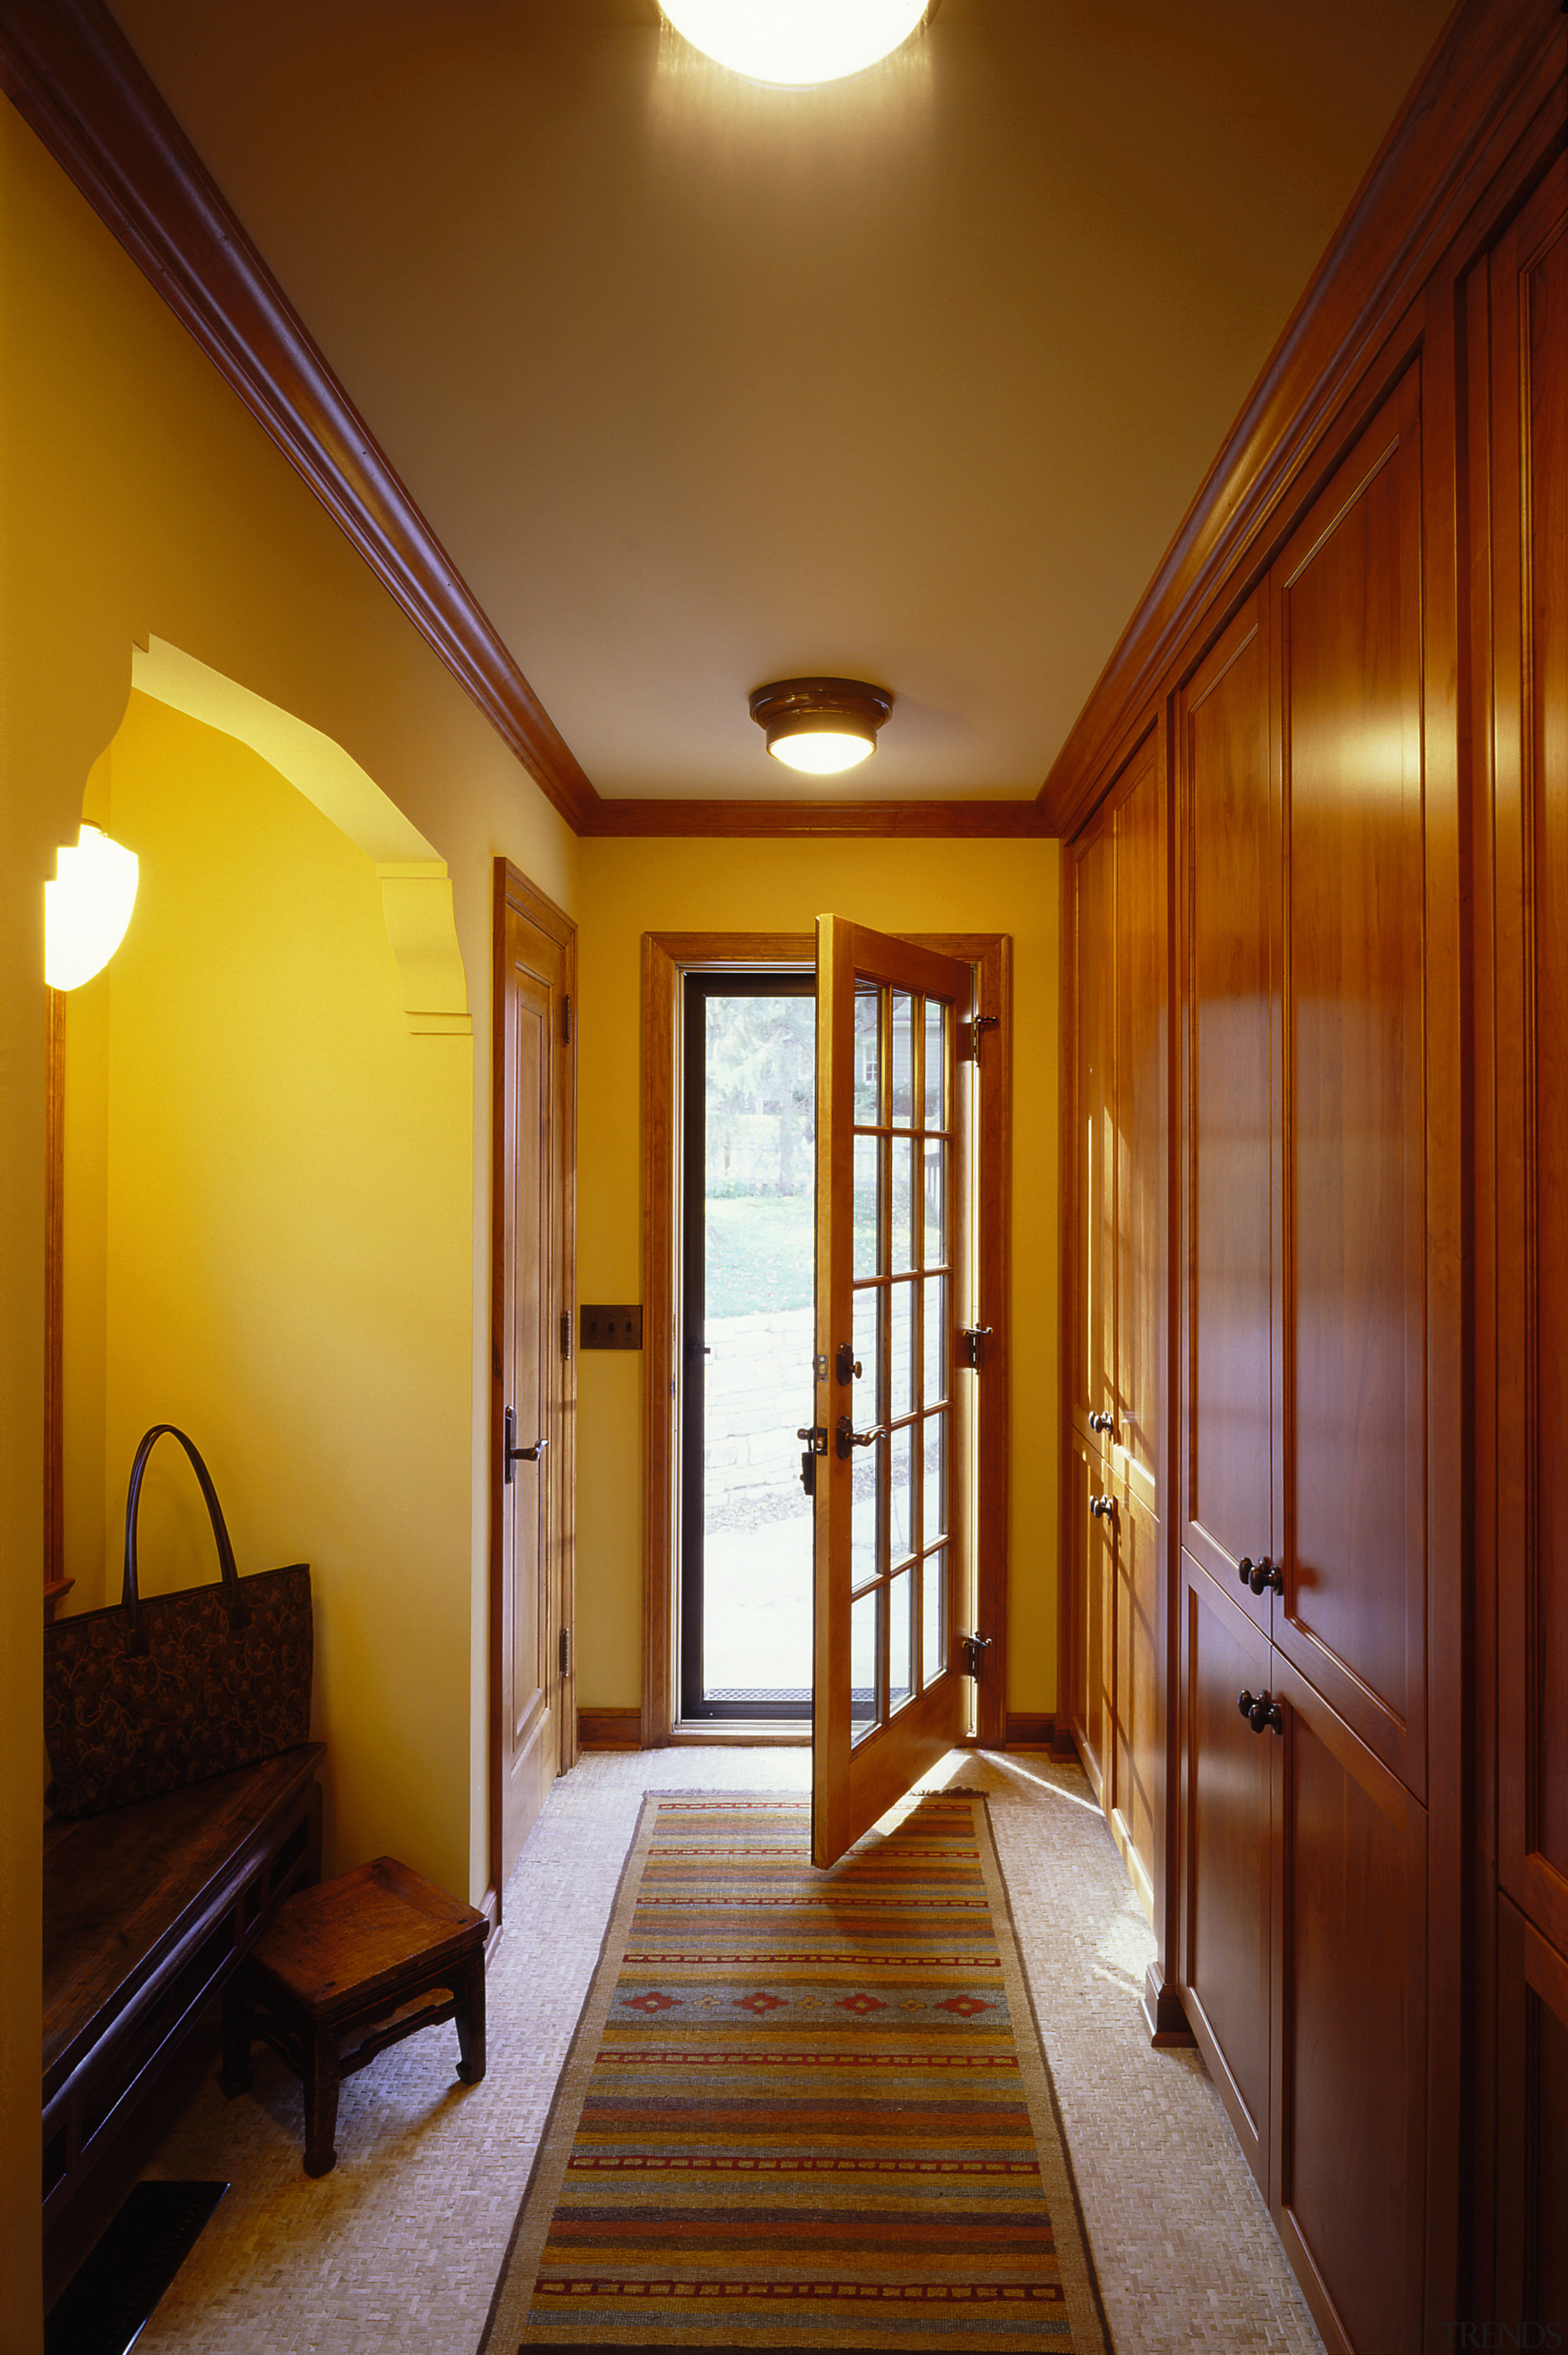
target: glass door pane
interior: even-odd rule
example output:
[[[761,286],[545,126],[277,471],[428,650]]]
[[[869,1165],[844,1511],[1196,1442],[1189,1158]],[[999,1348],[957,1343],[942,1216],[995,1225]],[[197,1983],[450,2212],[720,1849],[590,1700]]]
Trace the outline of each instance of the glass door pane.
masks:
[[[805,1721],[813,1702],[812,1506],[802,1487],[800,1427],[812,1420],[816,996],[811,975],[754,973],[687,975],[684,1060],[685,1131],[681,1529],[681,1719]]]

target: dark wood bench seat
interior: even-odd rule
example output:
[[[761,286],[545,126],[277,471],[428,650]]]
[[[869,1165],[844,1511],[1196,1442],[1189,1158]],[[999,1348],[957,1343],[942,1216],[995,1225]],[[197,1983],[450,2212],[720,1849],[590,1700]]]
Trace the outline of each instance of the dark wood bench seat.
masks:
[[[47,1823],[44,1857],[43,2178],[46,2300],[52,2303],[104,2225],[145,2158],[133,2130],[197,2020],[289,1894],[320,1877],[320,1793],[315,1777],[325,1746],[311,1742],[261,1764],[95,1817]]]

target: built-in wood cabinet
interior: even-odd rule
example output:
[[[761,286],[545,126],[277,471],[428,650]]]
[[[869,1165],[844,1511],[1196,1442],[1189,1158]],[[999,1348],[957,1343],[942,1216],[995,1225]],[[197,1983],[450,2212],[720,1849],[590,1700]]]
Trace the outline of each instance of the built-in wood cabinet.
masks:
[[[1162,1509],[1165,1479],[1168,1325],[1159,1273],[1168,1258],[1169,992],[1168,943],[1169,842],[1163,766],[1153,733],[1132,757],[1095,821],[1072,848],[1070,864],[1070,987],[1074,1011],[1066,1125],[1072,1141],[1068,1500],[1071,1651],[1068,1710],[1080,1753],[1151,1921],[1167,1897],[1168,1562]]]
[[[1159,1940],[1150,2022],[1194,2036],[1334,2355],[1418,2355],[1441,2346],[1568,2343],[1568,25],[1538,0],[1467,0],[1411,115],[1424,175],[1377,233],[1378,175],[1359,200],[1368,245],[1345,264],[1364,327],[1333,344],[1333,384],[1295,377],[1292,411],[1248,410],[1207,508],[1211,568],[1185,608],[1180,540],[1139,620],[1142,671],[1120,651],[1065,763],[1066,1306],[1065,1712]]]
[[[1490,755],[1491,794],[1477,796],[1481,853],[1493,856],[1491,956],[1479,966],[1476,1033],[1484,1121],[1477,1130],[1477,1188],[1492,1278],[1478,1300],[1483,1381],[1480,1385],[1477,1558],[1483,1658],[1495,1650],[1495,1691],[1482,1683],[1479,1713],[1495,1743],[1495,1783],[1482,1786],[1482,1901],[1490,1906],[1491,2001],[1484,1986],[1481,2049],[1495,2041],[1497,2083],[1492,2224],[1498,2318],[1531,2345],[1553,2327],[1568,2341],[1568,163],[1559,161],[1494,244],[1470,288],[1486,337],[1486,376],[1477,369],[1471,475],[1490,488],[1490,637],[1480,640],[1481,772]]]

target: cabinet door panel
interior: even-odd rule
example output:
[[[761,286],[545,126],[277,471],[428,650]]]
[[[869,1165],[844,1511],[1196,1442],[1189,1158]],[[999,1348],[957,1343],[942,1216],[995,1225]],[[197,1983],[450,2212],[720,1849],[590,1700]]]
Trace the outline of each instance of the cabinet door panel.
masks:
[[[1115,1130],[1116,1146],[1115,1433],[1125,1472],[1135,1480],[1146,1503],[1160,1510],[1157,1490],[1158,1418],[1166,1391],[1160,1360],[1168,1170],[1166,1139],[1168,1039],[1166,951],[1168,884],[1164,796],[1155,742],[1150,736],[1115,808]]]
[[[1145,1911],[1152,1914],[1157,1828],[1163,1818],[1164,1774],[1162,1751],[1165,1711],[1158,1682],[1160,1654],[1157,1623],[1160,1602],[1158,1521],[1137,1499],[1131,1481],[1121,1486],[1115,1514],[1115,1541],[1111,1555],[1114,1598],[1115,1663],[1112,1825]]]
[[[1274,2202],[1277,2223],[1328,2346],[1364,2355],[1416,2355],[1423,2343],[1426,2045],[1426,1821],[1424,1810],[1276,1653],[1275,1685],[1285,1702],[1283,1819],[1277,1854],[1281,1878],[1276,1945],[1275,2090],[1281,2149]]]
[[[1072,896],[1072,1010],[1073,1233],[1070,1361],[1072,1416],[1085,1434],[1090,1412],[1114,1412],[1115,1224],[1115,1114],[1113,1071],[1115,1010],[1115,841],[1109,814],[1093,825],[1070,854],[1069,879]]]
[[[1516,2334],[1509,2344],[1546,2347],[1554,2342],[1543,2334],[1568,2322],[1568,1964],[1503,1897],[1499,1902],[1498,2271],[1497,2320]]]
[[[1289,1219],[1285,1348],[1289,1390],[1289,1584],[1275,1616],[1275,1641],[1413,1791],[1424,1794],[1424,1282],[1425,1276],[1423,1032],[1424,876],[1421,736],[1419,379],[1412,370],[1300,528],[1275,573],[1281,667],[1288,877]]]
[[[1109,1786],[1112,1709],[1110,1688],[1114,1666],[1114,1598],[1112,1589],[1112,1554],[1108,1521],[1090,1514],[1090,1500],[1109,1487],[1098,1449],[1072,1431],[1068,1446],[1070,1574],[1072,1583],[1071,1619],[1073,1646],[1070,1705],[1073,1734],[1096,1797],[1104,1805]]]
[[[1259,1696],[1269,1683],[1271,1647],[1247,1616],[1191,1558],[1183,1558],[1181,1652],[1185,1777],[1180,1981],[1184,2009],[1253,2171],[1266,2192],[1270,2172],[1271,1834],[1278,1744],[1272,1733],[1255,1734],[1237,1706],[1243,1689]]]
[[[1568,167],[1561,165],[1493,258],[1494,419],[1499,658],[1497,799],[1499,887],[1499,1859],[1502,1884],[1560,1950],[1568,1951]]]
[[[1277,937],[1284,890],[1270,774],[1266,610],[1262,595],[1251,601],[1179,699],[1188,906],[1186,1120],[1185,1545],[1226,1586],[1235,1583],[1238,1561],[1274,1552],[1277,1532],[1278,1393],[1276,1347],[1278,1053]],[[1267,1626],[1266,1602],[1254,1614]]]

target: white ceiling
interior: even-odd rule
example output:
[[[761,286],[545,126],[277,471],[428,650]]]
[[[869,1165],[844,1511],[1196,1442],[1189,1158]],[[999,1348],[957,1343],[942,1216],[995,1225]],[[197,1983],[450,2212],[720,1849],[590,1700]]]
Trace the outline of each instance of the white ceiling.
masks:
[[[813,670],[871,677],[898,698],[877,759],[847,787],[857,798],[1031,796],[1038,789],[1445,18],[1437,0],[948,0],[902,53],[857,80],[807,92],[758,88],[702,62],[638,0],[113,0],[124,30],[593,783],[604,796],[822,796],[766,757],[745,697],[762,680]]]

